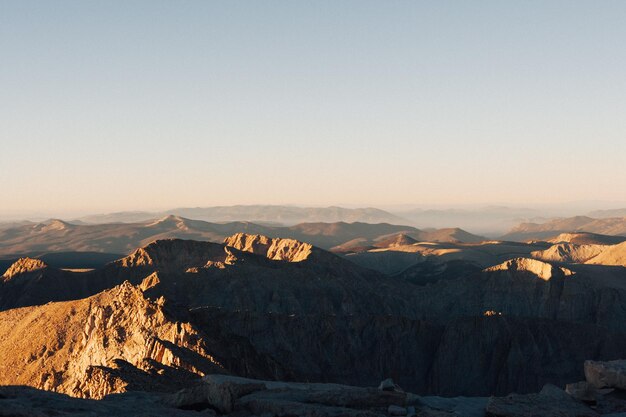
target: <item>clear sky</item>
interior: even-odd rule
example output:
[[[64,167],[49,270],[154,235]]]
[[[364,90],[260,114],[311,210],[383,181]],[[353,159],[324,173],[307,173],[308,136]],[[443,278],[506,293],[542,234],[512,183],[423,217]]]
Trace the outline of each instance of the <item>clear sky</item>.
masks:
[[[93,212],[252,203],[324,205],[331,204],[385,205],[394,204],[528,204],[577,200],[626,200],[626,1],[231,1],[0,1],[0,214],[39,211]]]

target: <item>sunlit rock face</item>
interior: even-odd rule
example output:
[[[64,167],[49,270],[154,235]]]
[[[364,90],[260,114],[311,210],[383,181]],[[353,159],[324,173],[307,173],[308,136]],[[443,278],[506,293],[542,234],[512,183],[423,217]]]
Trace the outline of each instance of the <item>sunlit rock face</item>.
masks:
[[[8,268],[6,272],[2,275],[2,279],[5,281],[11,280],[14,277],[18,275],[40,270],[48,267],[44,262],[38,259],[34,259],[26,257],[19,259]]]
[[[605,248],[601,253],[587,261],[586,263],[591,264],[599,265],[616,266],[626,266],[626,242],[616,245],[612,245]]]
[[[530,273],[545,281],[552,279],[555,275],[560,277],[573,275],[572,271],[568,269],[554,266],[548,263],[533,259],[525,258],[516,258],[495,266],[485,269],[485,272],[508,271],[515,273],[516,272],[522,272]]]
[[[291,239],[271,238],[260,235],[252,235],[243,233],[239,233],[225,239],[224,244],[242,251],[248,252],[263,256],[271,260],[293,262],[301,262],[310,259],[314,253],[319,256],[322,252],[314,247],[310,244]]]
[[[135,389],[165,389],[182,385],[209,372],[221,371],[221,366],[208,352],[202,336],[191,324],[174,320],[163,311],[162,302],[148,301],[139,289],[128,283],[86,299],[11,310],[0,313],[0,384],[24,385],[86,398],[101,398],[107,394]]]
[[[585,244],[581,245],[573,243],[558,243],[545,250],[532,252],[531,255],[535,258],[547,261],[566,263],[584,263],[600,254],[606,247],[605,245]]]

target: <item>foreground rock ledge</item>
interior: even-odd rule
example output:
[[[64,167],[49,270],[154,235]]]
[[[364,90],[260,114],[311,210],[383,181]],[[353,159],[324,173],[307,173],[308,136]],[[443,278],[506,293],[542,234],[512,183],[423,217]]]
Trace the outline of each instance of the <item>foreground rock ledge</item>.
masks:
[[[0,416],[129,416],[208,416],[227,415],[233,417],[262,416],[267,417],[367,417],[390,416],[435,417],[592,417],[603,415],[617,417],[622,417],[626,414],[615,414],[626,410],[626,400],[613,404],[608,412],[596,411],[587,404],[574,398],[556,386],[546,385],[540,393],[523,395],[513,394],[505,397],[479,398],[458,398],[424,397],[404,392],[389,380],[379,388],[320,383],[300,383],[257,380],[225,375],[208,375],[194,385],[174,393],[132,392],[110,395],[99,401],[75,398],[52,392],[42,391],[27,387],[0,387]]]
[[[486,412],[486,417],[528,417],[532,416],[551,417],[596,417],[600,415],[595,411],[573,398],[564,391],[552,385],[546,385],[539,393],[522,395],[514,394],[504,397],[492,397],[487,405]]]
[[[313,383],[291,383],[257,380],[221,375],[208,375],[198,384],[171,394],[140,392],[130,392],[110,395],[101,400],[91,400],[74,398],[61,394],[24,387],[0,387],[0,416],[55,416],[59,415],[76,416],[172,416],[227,415],[239,417],[253,416],[278,417],[297,416],[320,417],[367,417],[390,416],[451,417],[460,415],[450,411],[438,410],[421,402],[418,396],[396,390],[384,390],[373,387],[369,388],[335,384]],[[485,406],[477,410],[481,416]]]

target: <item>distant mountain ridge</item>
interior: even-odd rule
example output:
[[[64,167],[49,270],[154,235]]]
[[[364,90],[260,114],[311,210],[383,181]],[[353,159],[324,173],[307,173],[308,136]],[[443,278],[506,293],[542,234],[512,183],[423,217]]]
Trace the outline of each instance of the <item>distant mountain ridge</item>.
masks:
[[[391,237],[396,234],[403,233],[420,240],[453,241],[479,241],[484,239],[458,229],[424,231],[408,226],[394,225],[386,223],[373,224],[357,222],[351,223],[342,222],[328,223],[303,223],[288,227],[263,225],[247,222],[212,223],[200,220],[193,220],[177,216],[169,215],[162,218],[136,223],[74,224],[55,219],[34,225],[28,224],[6,229],[0,231],[0,259],[9,259],[24,256],[37,257],[44,253],[61,252],[94,252],[128,254],[137,247],[145,246],[154,240],[177,238],[216,242],[221,242],[227,237],[237,233],[260,234],[273,238],[290,238],[300,240],[325,249],[329,249],[354,240],[359,240],[370,246],[376,241]]]
[[[603,218],[599,219],[586,216],[577,216],[566,218],[558,218],[542,223],[522,223],[512,229],[500,239],[518,241],[531,240],[543,240],[555,237],[557,235],[564,233],[584,232],[597,234],[617,236],[626,236],[626,217],[619,217]]]
[[[97,224],[108,223],[130,223],[141,222],[169,215],[173,215],[195,220],[214,222],[248,221],[252,222],[278,224],[289,226],[305,222],[341,222],[388,223],[404,224],[409,221],[387,211],[371,207],[350,209],[336,206],[322,207],[304,207],[273,205],[235,205],[231,206],[197,207],[193,208],[177,208],[161,212],[134,211],[92,215],[83,217],[77,220],[87,223]]]
[[[622,217],[626,217],[626,208],[619,208],[621,209],[617,209],[597,210],[593,211],[588,214],[589,217],[598,218],[603,218]]]

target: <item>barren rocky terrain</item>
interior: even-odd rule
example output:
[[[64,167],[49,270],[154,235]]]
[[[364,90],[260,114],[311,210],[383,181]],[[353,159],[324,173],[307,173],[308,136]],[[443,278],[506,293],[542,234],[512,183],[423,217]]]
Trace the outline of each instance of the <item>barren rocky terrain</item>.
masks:
[[[560,397],[574,408],[583,403],[553,388],[541,391],[546,383],[561,387],[586,378],[582,364],[587,360],[604,361],[623,358],[626,347],[626,268],[623,263],[624,243],[600,235],[555,235],[545,241],[526,243],[494,241],[468,242],[423,242],[404,228],[378,237],[390,225],[369,226],[358,230],[372,242],[333,253],[305,241],[240,232],[225,237],[223,243],[175,239],[155,240],[97,269],[76,271],[51,266],[42,259],[22,257],[7,268],[0,282],[0,384],[32,387],[3,389],[6,408],[30,410],[25,398],[80,410],[106,410],[114,415],[126,405],[139,401],[154,415],[185,415],[193,409],[208,413],[268,413],[272,415],[408,415],[415,410],[416,415],[508,415],[509,400],[486,400],[491,395],[502,397],[513,392],[536,397],[513,397],[513,403],[543,404]],[[291,385],[238,402],[236,397],[226,410],[204,391],[215,388],[216,374],[272,381],[305,381],[323,384],[307,386],[304,398]],[[351,234],[355,225],[302,225],[297,231],[340,242]],[[381,400],[375,387],[389,376],[412,395],[410,400]],[[318,400],[335,388],[333,384],[343,384],[340,400]],[[31,389],[101,401],[84,402]],[[237,398],[244,398],[251,387],[235,388]],[[52,230],[63,230],[68,226],[52,223]],[[184,220],[169,217],[163,221],[177,223]],[[474,399],[445,400],[462,396]]]

